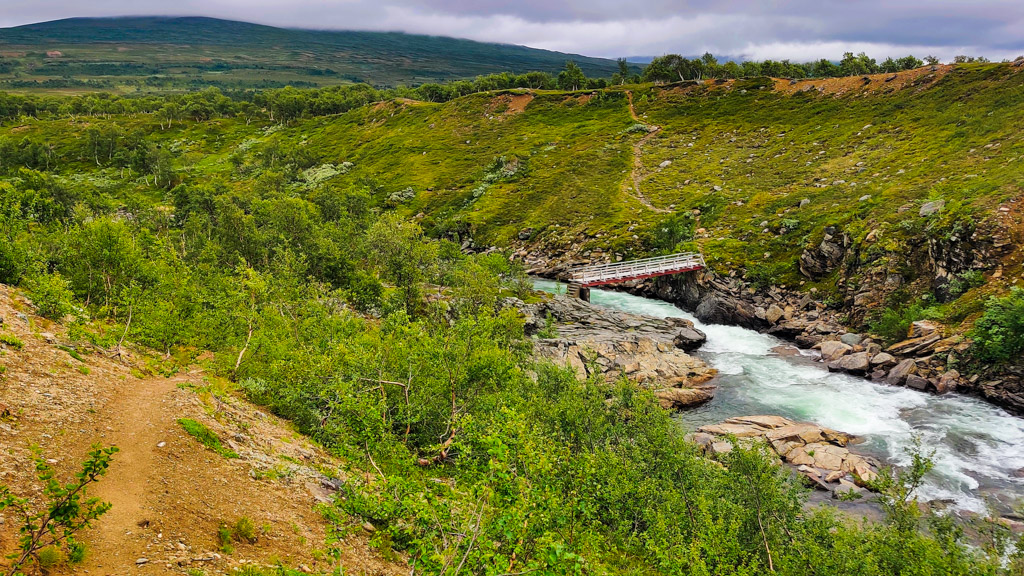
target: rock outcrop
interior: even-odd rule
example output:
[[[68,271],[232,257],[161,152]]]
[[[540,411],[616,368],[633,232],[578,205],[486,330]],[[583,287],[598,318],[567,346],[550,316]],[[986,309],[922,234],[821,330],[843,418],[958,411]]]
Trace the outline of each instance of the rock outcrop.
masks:
[[[878,463],[869,458],[851,452],[847,446],[859,442],[855,436],[809,423],[800,423],[778,416],[759,415],[730,418],[719,424],[701,427],[691,438],[711,456],[726,453],[732,450],[732,445],[726,438],[735,436],[741,443],[761,439],[786,463],[792,467],[818,489],[830,491],[837,496],[848,491],[859,492],[877,477]]]
[[[822,242],[813,248],[804,250],[799,259],[799,268],[801,273],[810,278],[817,279],[829,274],[841,264],[850,244],[850,238],[845,234],[839,232],[832,226],[826,228]]]
[[[525,329],[527,334],[539,337],[535,340],[535,355],[573,368],[579,377],[586,378],[598,373],[611,380],[624,376],[642,386],[651,389],[663,407],[674,409],[692,406],[711,400],[715,387],[707,383],[717,373],[701,360],[686,353],[698,348],[707,339],[690,321],[680,318],[661,318],[632,314],[603,308],[580,300],[563,296],[555,296],[536,304],[516,304],[525,316]],[[549,316],[558,335],[547,333]]]

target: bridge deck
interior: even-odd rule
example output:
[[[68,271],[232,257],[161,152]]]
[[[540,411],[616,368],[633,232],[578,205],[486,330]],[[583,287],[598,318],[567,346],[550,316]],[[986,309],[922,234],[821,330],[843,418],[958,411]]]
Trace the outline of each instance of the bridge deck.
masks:
[[[698,253],[681,253],[667,256],[662,256],[616,263],[592,265],[574,269],[572,274],[571,281],[582,286],[596,286],[613,283],[654,277],[703,269],[706,265],[703,256]]]

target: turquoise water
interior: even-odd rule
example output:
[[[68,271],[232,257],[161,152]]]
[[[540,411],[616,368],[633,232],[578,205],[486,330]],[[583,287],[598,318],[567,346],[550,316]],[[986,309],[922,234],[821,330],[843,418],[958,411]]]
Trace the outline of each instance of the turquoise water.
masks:
[[[895,465],[906,464],[909,460],[904,451],[917,434],[926,450],[934,450],[935,469],[929,476],[920,496],[925,500],[943,500],[959,511],[985,512],[987,499],[1008,510],[1019,497],[1024,497],[1024,479],[1014,477],[1024,466],[1024,420],[980,400],[955,394],[937,396],[902,387],[887,386],[843,374],[829,373],[813,351],[802,351],[790,357],[772,353],[773,348],[791,345],[774,337],[739,327],[703,324],[673,304],[619,292],[592,289],[591,301],[601,306],[650,316],[688,318],[709,337],[697,354],[719,371],[717,396],[706,405],[677,414],[681,424],[689,429],[735,416],[757,414],[775,414],[863,436],[865,442],[856,448]],[[558,287],[554,281],[536,279],[536,288],[554,293]]]

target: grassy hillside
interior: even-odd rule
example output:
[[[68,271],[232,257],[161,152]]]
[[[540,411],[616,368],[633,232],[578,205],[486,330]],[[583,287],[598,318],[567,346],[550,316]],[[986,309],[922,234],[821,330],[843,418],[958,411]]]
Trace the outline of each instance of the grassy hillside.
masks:
[[[531,71],[558,72],[570,58],[578,63],[588,75],[608,77],[616,70],[616,62],[512,45],[490,44],[452,38],[377,32],[296,30],[206,18],[139,17],[104,19],[68,19],[0,30],[0,89],[105,89],[124,92],[192,88],[216,85],[225,88],[269,88],[287,85],[322,86],[359,82],[389,86],[447,81],[506,71],[520,73]]]
[[[125,177],[106,160],[81,153],[91,130],[114,130],[114,140],[139,130],[171,154],[174,182],[219,184],[240,191],[267,186],[285,190],[368,190],[376,206],[418,218],[433,234],[473,238],[478,245],[523,246],[539,254],[603,252],[628,257],[699,247],[717,271],[737,273],[758,285],[777,283],[818,290],[821,297],[839,304],[894,274],[900,276],[901,294],[926,295],[934,288],[922,262],[935,256],[973,250],[979,238],[1010,246],[1021,240],[1013,200],[1020,197],[1024,74],[1009,64],[973,64],[867,77],[793,81],[758,79],[659,86],[645,85],[574,94],[540,91],[479,93],[439,105],[401,99],[360,107],[340,115],[299,118],[286,126],[221,117],[198,123],[180,119],[168,128],[160,118],[147,114],[87,120],[32,120],[3,129],[9,142],[47,142],[57,172],[82,183],[98,176],[119,200],[150,181]],[[1002,250],[943,265],[953,281],[963,282],[955,298],[940,297],[940,313],[955,324],[979,312],[984,297],[1020,280],[1019,252]],[[850,245],[845,269],[812,277],[799,272],[799,256],[821,243],[827,229],[839,230]],[[937,214],[920,216],[923,204],[945,202]],[[979,275],[997,273],[996,282],[987,285]],[[881,293],[868,308],[883,305]],[[867,320],[863,306],[854,321]]]
[[[579,381],[572,372],[534,361],[521,316],[498,305],[509,297],[531,298],[525,271],[502,253],[464,254],[459,243],[512,248],[517,254],[576,262],[701,248],[717,273],[745,277],[757,287],[780,284],[811,291],[860,323],[863,311],[885,307],[905,316],[925,313],[967,326],[985,308],[992,350],[1013,361],[1024,348],[1024,291],[1009,291],[1020,279],[1023,74],[1009,64],[920,69],[895,75],[791,82],[769,78],[662,86],[628,86],[589,93],[486,91],[436,104],[397,98],[348,108],[327,101],[352,97],[349,90],[277,91],[253,102],[233,100],[216,91],[141,100],[102,96],[40,100],[0,96],[0,282],[22,289],[40,315],[65,323],[69,350],[117,352],[129,340],[159,353],[171,370],[198,361],[353,465],[340,497],[320,508],[329,525],[321,558],[333,574],[353,567],[334,553],[354,549],[349,537],[363,533],[384,557],[424,573],[553,574],[1018,574],[1023,559],[1002,547],[1015,536],[996,518],[978,518],[979,546],[971,548],[950,518],[924,517],[912,488],[929,465],[920,453],[901,474],[885,472],[877,485],[886,523],[856,522],[807,505],[808,492],[765,451],[737,446],[718,463],[708,461],[649,393],[627,382]],[[805,275],[797,262],[824,245],[841,252],[840,264]],[[3,369],[27,347],[20,333],[0,334]],[[939,270],[960,284],[941,293],[933,283]],[[993,306],[983,296],[1010,292],[1012,298]]]

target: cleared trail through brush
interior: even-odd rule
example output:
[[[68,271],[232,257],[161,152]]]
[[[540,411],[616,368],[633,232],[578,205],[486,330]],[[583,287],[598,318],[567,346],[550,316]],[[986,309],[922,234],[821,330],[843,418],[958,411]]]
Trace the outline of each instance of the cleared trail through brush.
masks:
[[[645,144],[658,135],[662,130],[660,126],[650,125],[645,122],[637,115],[633,100],[632,91],[626,91],[630,116],[635,122],[645,124],[651,128],[646,135],[632,145],[633,164],[630,179],[623,182],[622,186],[624,191],[629,192],[629,182],[632,182],[632,195],[644,206],[650,210],[659,213],[668,213],[672,210],[656,207],[646,198],[641,189],[641,184],[647,175],[643,165],[642,156],[642,150]]]

